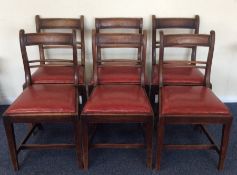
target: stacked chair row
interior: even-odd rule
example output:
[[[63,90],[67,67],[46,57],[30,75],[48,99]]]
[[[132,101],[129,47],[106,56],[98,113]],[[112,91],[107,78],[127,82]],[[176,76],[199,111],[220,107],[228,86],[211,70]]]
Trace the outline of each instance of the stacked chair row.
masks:
[[[145,74],[147,37],[147,33],[143,28],[143,18],[96,18],[95,23],[95,28],[92,32],[93,75],[87,89],[85,81],[85,55],[84,32],[84,19],[82,15],[79,19],[53,18],[40,18],[37,14],[36,19],[37,33],[26,33],[21,29],[20,34],[20,43],[25,73],[25,82],[23,91],[4,113],[4,123],[12,162],[15,170],[19,170],[18,155],[22,149],[32,149],[75,148],[80,168],[88,169],[89,155],[89,148],[146,148],[146,161],[147,167],[152,168],[152,147],[153,125],[157,125],[156,170],[160,169],[162,150],[167,149],[199,149],[203,150],[210,149],[216,150],[219,155],[219,169],[223,169],[228,143],[232,119],[231,114],[226,106],[212,92],[210,78],[215,39],[215,32],[211,30],[210,34],[199,34],[199,17],[191,18],[157,18],[152,15],[152,78],[149,84]],[[121,144],[115,143],[95,143],[91,141],[97,125],[104,123],[140,123],[145,133],[145,143],[125,143]],[[75,129],[75,142],[71,144],[27,144],[27,141],[36,128],[41,128],[43,123],[50,123],[52,122],[71,123]],[[177,145],[164,143],[165,126],[172,124],[178,125],[182,124],[193,125],[201,129],[209,140],[211,144],[199,145]],[[179,60],[165,60],[167,48],[181,49],[186,48],[191,49],[191,59]],[[31,128],[29,132],[17,148],[13,123],[29,123]],[[221,145],[218,147],[204,125],[219,124],[223,125]],[[136,52],[136,58],[107,58],[103,50],[112,50],[118,48],[121,55],[123,49],[132,49],[132,57]],[[72,59],[47,58],[46,49],[69,49],[72,53]],[[167,34],[160,30],[159,40],[157,40],[156,34],[159,29],[166,29],[179,28],[190,29],[186,33],[178,34]],[[27,50],[28,46],[37,46],[39,50],[39,59],[30,59]],[[196,59],[197,47],[204,47],[208,50],[206,59]],[[155,55],[159,48],[159,57]],[[80,60],[78,56],[78,50],[80,50]],[[54,31],[59,29],[61,34]],[[191,35],[190,30],[196,32]],[[158,94],[158,101],[154,100]],[[154,107],[155,114],[154,116],[152,106]],[[53,32],[47,32],[53,28]],[[155,62],[159,58],[158,64]],[[80,106],[80,98],[82,101]]]

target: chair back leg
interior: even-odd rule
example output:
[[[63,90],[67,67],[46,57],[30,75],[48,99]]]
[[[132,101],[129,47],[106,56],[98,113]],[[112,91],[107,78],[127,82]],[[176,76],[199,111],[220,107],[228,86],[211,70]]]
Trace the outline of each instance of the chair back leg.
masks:
[[[83,159],[83,162],[84,170],[88,170],[88,164],[89,160],[88,156],[89,152],[89,146],[88,142],[89,144],[88,136],[89,132],[88,134],[88,123],[84,120],[82,118],[82,134],[83,132],[82,138],[82,142],[83,148],[82,146],[83,151],[82,155]]]
[[[219,170],[223,170],[224,168],[224,161],[226,156],[227,150],[229,139],[230,132],[231,126],[232,121],[231,123],[231,121],[223,125],[222,132],[222,136],[221,145],[219,159],[218,168]]]
[[[75,132],[75,142],[77,157],[79,165],[80,168],[83,169],[82,155],[81,144],[81,122],[78,120],[76,120],[74,124]]]
[[[157,149],[156,154],[157,152],[156,158],[157,156],[156,165],[156,169],[159,170],[160,170],[161,158],[161,156],[163,148],[164,135],[165,125],[164,119],[161,117],[159,117],[159,120],[157,126]]]
[[[147,167],[152,169],[152,142],[153,124],[152,120],[149,120],[146,124],[145,122],[146,132],[146,145],[147,159],[147,163],[146,161]]]

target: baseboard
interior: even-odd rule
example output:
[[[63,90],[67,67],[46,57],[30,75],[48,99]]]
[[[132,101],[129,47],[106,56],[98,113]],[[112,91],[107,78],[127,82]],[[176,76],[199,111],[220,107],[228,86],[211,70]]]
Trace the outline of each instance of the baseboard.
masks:
[[[12,97],[0,96],[0,105],[8,105],[12,103],[15,99],[15,97]]]
[[[220,100],[225,103],[237,103],[237,96],[233,96],[229,97],[220,97]]]

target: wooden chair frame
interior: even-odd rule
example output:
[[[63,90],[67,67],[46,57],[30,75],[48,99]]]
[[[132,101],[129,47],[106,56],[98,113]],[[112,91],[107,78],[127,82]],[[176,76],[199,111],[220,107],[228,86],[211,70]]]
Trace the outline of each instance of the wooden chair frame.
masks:
[[[29,61],[26,49],[27,46],[40,45],[66,45],[71,47],[73,51],[73,61],[67,60],[60,60],[60,64],[55,64],[50,65],[45,63],[44,66],[72,66],[74,69],[74,85],[61,85],[64,86],[75,86],[76,104],[75,109],[77,110],[73,113],[61,113],[60,111],[56,113],[24,113],[10,114],[3,113],[3,120],[7,137],[10,154],[12,163],[15,171],[19,170],[18,155],[21,151],[21,150],[30,149],[34,150],[39,149],[52,149],[59,148],[61,149],[76,148],[79,166],[82,168],[83,167],[81,157],[80,123],[78,111],[79,106],[78,99],[78,91],[76,90],[78,85],[77,62],[77,50],[76,46],[75,31],[73,34],[67,33],[29,33],[25,34],[24,30],[20,30],[20,43],[25,72],[26,88],[33,85],[31,78],[31,72],[29,68],[43,66],[39,63],[43,62],[40,60],[33,60]],[[18,147],[17,147],[15,139],[14,127],[14,123],[63,123],[65,122],[73,124],[75,129],[75,144],[28,144],[26,143],[37,127],[37,124],[32,125],[32,127]],[[59,60],[52,60],[50,61],[45,59],[44,62],[50,62],[54,61],[58,63]],[[29,65],[36,63],[38,65]]]
[[[36,31],[37,33],[48,32],[51,30],[60,29],[60,30],[64,29],[75,30],[77,34],[80,33],[80,40],[76,40],[77,49],[82,51],[81,52],[80,58],[81,62],[80,65],[85,69],[85,48],[84,29],[84,16],[82,15],[78,18],[42,18],[38,15],[35,16],[36,27]],[[71,47],[61,45],[56,46],[48,45],[39,45],[40,60],[46,60],[45,59],[45,50],[52,49],[70,48]],[[85,82],[83,83],[85,84],[79,84],[78,89],[79,87],[79,95],[80,93],[82,97],[82,101],[83,105],[86,102],[87,98],[86,86]],[[85,71],[84,74],[84,80],[85,80]],[[45,63],[42,61],[41,64]]]
[[[160,47],[160,41],[157,41],[157,32],[158,30],[173,29],[188,29],[193,30],[194,35],[199,33],[199,16],[197,15],[196,14],[194,18],[158,18],[154,15],[152,15],[152,65],[151,80],[150,95],[150,99],[153,106],[157,106],[155,104],[155,95],[158,94],[159,94],[159,85],[157,84],[153,84],[152,81],[153,76],[154,72],[153,65],[154,67],[157,63],[156,60],[157,56],[156,52]],[[191,61],[195,61],[196,59],[196,53],[197,47],[191,47],[192,50],[191,55]]]
[[[153,117],[152,119],[153,114],[129,114],[125,113],[119,114],[110,113],[105,115],[99,114],[87,114],[82,112],[81,116],[82,118],[82,124],[83,132],[82,130],[83,137],[82,141],[83,149],[83,164],[85,169],[88,169],[88,158],[89,148],[142,148],[146,147],[147,157],[147,165],[150,169],[152,166],[152,126]],[[108,144],[102,143],[97,143],[93,144],[89,141],[88,130],[88,126],[91,124],[98,124],[101,123],[142,123],[145,125],[146,139],[146,144],[135,143],[137,144],[124,144],[106,143]],[[142,67],[141,79],[141,83],[133,86],[140,86],[144,87],[144,74],[146,55],[146,31],[143,32],[143,34],[107,34],[97,33],[93,30],[93,41],[92,45],[93,49],[93,60],[94,64],[93,71],[93,76],[95,84],[95,89],[97,85],[101,85],[98,79],[97,70],[98,66],[103,66],[103,64],[98,64],[98,49],[105,48],[141,48],[142,54],[142,59],[141,64],[136,65]]]
[[[187,117],[187,115],[177,115],[167,116],[161,113],[161,110],[159,110],[159,118],[157,124],[157,141],[156,158],[157,156],[156,169],[158,170],[160,169],[161,157],[163,149],[193,150],[205,150],[214,149],[219,155],[219,163],[218,167],[220,171],[224,166],[224,161],[226,154],[232,120],[231,116],[226,117],[226,115],[219,114],[219,115],[213,118],[213,114],[203,116],[203,115],[198,116]],[[190,61],[188,66],[193,66],[203,68],[205,69],[205,80],[202,85],[203,86],[209,88],[211,87],[210,78],[211,69],[215,38],[215,32],[211,30],[210,35],[197,35],[193,34],[173,35],[163,35],[162,31],[160,35],[161,37],[160,49],[159,72],[159,88],[160,93],[159,98],[159,109],[163,108],[162,107],[162,97],[163,99],[162,88],[165,86],[170,86],[170,84],[165,84],[163,81],[163,67],[165,63],[163,62],[164,48],[167,47],[190,47],[203,46],[209,48],[208,57],[206,62],[194,61]],[[181,144],[183,145],[169,144],[164,144],[164,139],[165,125],[199,125],[204,134],[205,134],[210,142],[210,144],[199,144],[189,145]],[[205,126],[211,124],[219,124],[223,125],[222,134],[222,138],[220,148],[219,148],[211,135]],[[203,66],[199,66],[200,63]]]

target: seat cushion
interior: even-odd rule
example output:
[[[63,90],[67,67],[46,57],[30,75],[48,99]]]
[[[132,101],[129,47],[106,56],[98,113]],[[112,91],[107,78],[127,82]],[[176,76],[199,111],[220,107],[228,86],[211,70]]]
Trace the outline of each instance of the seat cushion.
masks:
[[[43,84],[50,83],[74,83],[73,67],[68,67],[56,66],[54,67],[41,67],[39,68],[33,73],[32,78],[33,83],[45,83]],[[83,84],[84,82],[84,66],[79,65],[78,67],[79,75],[79,84]]]
[[[84,108],[82,114],[145,114],[152,115],[152,109],[150,105],[149,101],[144,90],[141,86],[137,85],[100,85],[95,87]]]
[[[35,114],[50,113],[76,113],[76,103],[77,105],[76,98],[76,89],[74,86],[70,85],[51,85],[42,84],[38,84],[27,87],[20,95],[10,106],[10,107],[6,110],[5,115],[24,114],[37,113]]]
[[[183,84],[202,84],[204,80],[204,76],[201,71],[197,68],[187,67],[173,67],[169,65],[165,65],[163,69],[163,82],[166,83],[171,83],[178,84],[176,83]],[[154,85],[158,85],[159,83],[158,71],[159,65],[157,64],[155,65],[153,65],[152,84]]]
[[[205,87],[199,86],[164,86],[161,91],[162,95],[162,102],[161,107],[162,105],[161,114],[164,115],[184,115],[188,117],[197,116],[204,116],[211,115],[215,116],[222,115],[230,115],[230,113],[228,109],[215,95],[210,89]]]
[[[131,83],[131,84],[135,83],[139,83],[141,78],[140,79],[141,68],[133,66],[106,66],[104,67],[99,67],[98,70],[98,80],[99,82],[104,84],[108,83]]]

